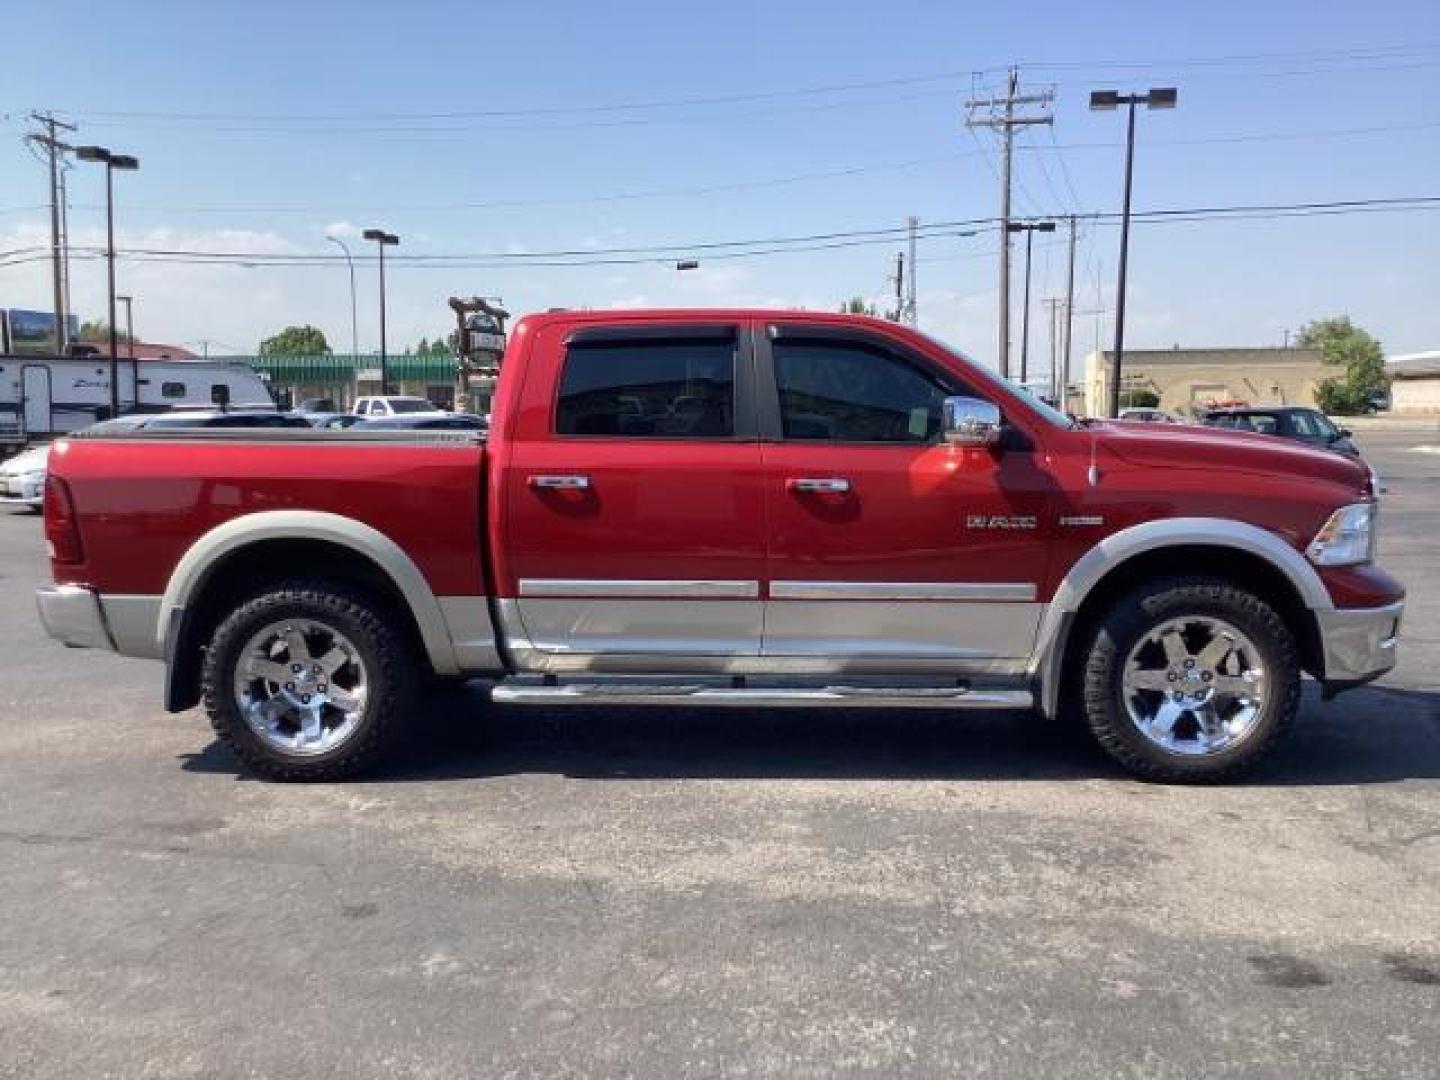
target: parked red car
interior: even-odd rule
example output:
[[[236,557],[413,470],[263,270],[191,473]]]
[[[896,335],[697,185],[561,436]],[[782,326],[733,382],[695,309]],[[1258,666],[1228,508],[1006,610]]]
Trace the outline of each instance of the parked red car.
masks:
[[[373,763],[404,731],[426,678],[486,677],[498,702],[530,704],[1015,708],[1080,718],[1122,765],[1146,777],[1181,780],[1224,778],[1257,761],[1296,717],[1302,670],[1333,692],[1376,677],[1393,666],[1405,591],[1373,562],[1376,497],[1364,465],[1290,442],[1199,428],[1072,422],[919,332],[876,319],[812,313],[726,310],[542,314],[517,324],[504,360],[490,433],[289,430],[134,432],[62,440],[51,455],[45,514],[56,585],[38,594],[43,623],[61,641],[164,660],[166,709],[204,704],[218,733],[253,770],[279,779],[343,778]]]

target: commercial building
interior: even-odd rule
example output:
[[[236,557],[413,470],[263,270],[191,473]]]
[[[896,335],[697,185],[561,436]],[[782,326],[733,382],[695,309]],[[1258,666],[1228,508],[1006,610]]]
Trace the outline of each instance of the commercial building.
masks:
[[[349,409],[358,396],[381,394],[381,372],[378,356],[331,354],[305,357],[256,355],[228,356],[217,359],[247,364],[260,373],[280,399],[294,405],[309,398],[329,398],[339,409]],[[456,358],[448,354],[408,355],[388,356],[386,364],[392,394],[423,396],[442,408],[455,408],[458,373]],[[495,386],[494,372],[468,375],[464,408],[469,411],[488,413]]]
[[[1338,370],[1323,363],[1318,349],[1267,347],[1242,348],[1178,348],[1125,350],[1121,390],[1147,390],[1158,396],[1160,407],[1185,416],[1214,405],[1235,404],[1315,405],[1318,384],[1336,375]],[[1084,361],[1084,411],[1091,416],[1105,416],[1108,410],[1110,369],[1113,352],[1091,352]]]
[[[1440,414],[1440,349],[1388,358],[1385,369],[1391,380],[1391,411],[1403,414]]]

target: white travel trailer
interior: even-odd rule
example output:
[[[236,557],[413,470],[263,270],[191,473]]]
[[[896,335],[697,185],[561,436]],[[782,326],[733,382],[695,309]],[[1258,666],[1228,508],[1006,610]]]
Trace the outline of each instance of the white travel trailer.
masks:
[[[110,412],[110,368],[108,356],[72,357],[0,355],[0,445],[13,446],[54,437],[106,418]],[[161,412],[177,407],[209,407],[222,397],[235,408],[274,408],[274,402],[262,377],[246,364],[199,361],[132,360],[122,357],[117,365],[120,413]]]

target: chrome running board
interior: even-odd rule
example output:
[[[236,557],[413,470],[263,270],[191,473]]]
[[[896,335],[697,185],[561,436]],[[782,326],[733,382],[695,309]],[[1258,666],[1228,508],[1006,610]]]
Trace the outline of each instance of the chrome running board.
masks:
[[[492,700],[499,703],[533,705],[654,705],[763,707],[936,708],[1001,710],[1033,708],[1033,695],[1029,690],[949,687],[828,686],[804,687],[759,686],[755,687],[734,687],[697,684],[649,684],[617,681],[609,682],[541,684],[520,682],[501,682],[491,689]]]

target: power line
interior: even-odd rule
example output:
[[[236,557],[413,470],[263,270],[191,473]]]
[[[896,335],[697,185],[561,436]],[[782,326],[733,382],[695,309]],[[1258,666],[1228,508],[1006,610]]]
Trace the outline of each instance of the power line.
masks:
[[[777,90],[674,98],[647,99],[628,102],[496,109],[299,114],[295,113],[198,112],[155,110],[68,110],[71,114],[92,119],[139,120],[159,119],[206,123],[229,120],[285,124],[353,122],[393,122],[507,118],[528,119],[549,116],[582,115],[680,109],[819,96],[968,79],[977,74],[998,74],[1012,66],[1005,64]],[[1440,43],[1410,43],[1329,50],[1308,50],[1142,60],[1026,61],[1018,65],[1032,70],[1098,73],[1119,70],[1206,68],[1233,68],[1280,61],[1328,62],[1338,65],[1405,59],[1440,52]]]
[[[403,204],[383,203],[385,211],[398,213],[447,212],[457,210],[485,210],[693,197],[909,169],[957,162],[978,157],[999,181],[992,159],[973,129],[968,128],[977,149],[895,161],[841,166],[815,171],[698,186],[646,189],[590,195]],[[1174,147],[1253,142],[1263,143],[1406,132],[1440,127],[1440,120],[1400,124],[1284,132],[1258,132],[1210,138],[1155,140],[1147,142],[1147,147]],[[357,213],[380,208],[381,204],[312,203],[308,204],[173,204],[131,203],[132,212],[204,214],[248,214],[281,215],[325,213]],[[1121,143],[1110,141],[1058,143],[1050,129],[1051,145],[1021,142],[1015,149],[1028,153],[1056,154],[1073,209],[1078,212],[1082,205],[1065,161],[1064,151],[1080,149],[1112,149]],[[0,214],[30,212],[47,208],[48,203],[0,208]],[[75,204],[86,210],[104,209],[100,204]],[[1038,202],[1029,209],[1042,212]],[[1066,200],[1056,199],[1064,207]]]
[[[712,241],[595,249],[567,249],[526,253],[494,252],[395,255],[386,260],[412,268],[480,267],[493,268],[592,266],[665,263],[678,251],[706,251],[710,261],[809,251],[892,244],[909,232],[907,225],[876,229],[841,230],[797,236],[730,241]],[[1186,223],[1209,220],[1267,220],[1362,213],[1440,211],[1440,195],[1263,204],[1240,204],[1158,209],[1132,212],[1132,221],[1138,224]],[[199,265],[304,266],[334,265],[344,257],[321,252],[268,253],[149,248],[120,248],[116,255],[137,262],[172,262]],[[921,223],[916,226],[917,239],[931,240],[965,233],[956,231],[996,225],[999,218],[977,218],[955,221]],[[0,268],[48,259],[42,247],[33,246],[0,253]],[[1118,211],[1101,211],[1078,216],[1097,224],[1118,221]],[[80,247],[72,250],[80,257],[95,258],[105,255],[101,247]]]

